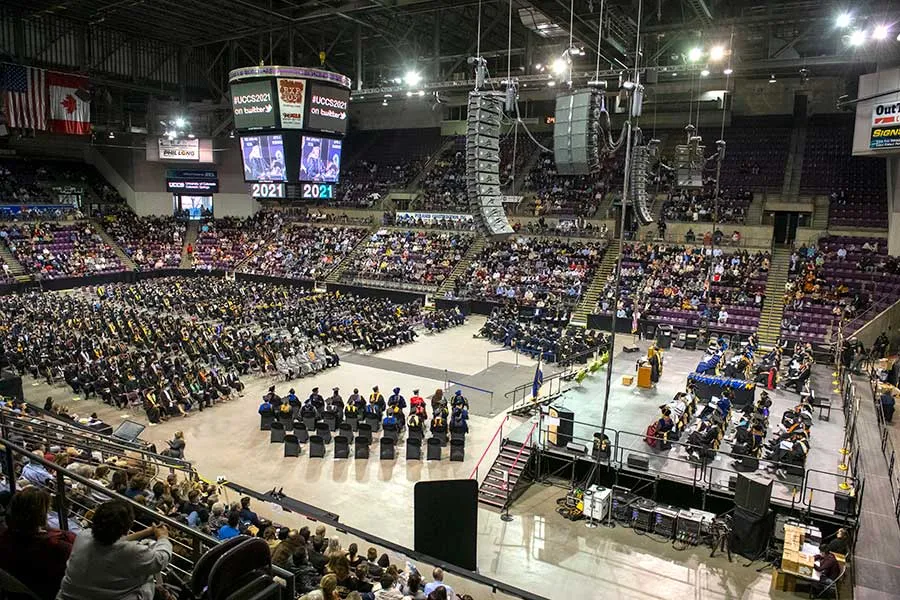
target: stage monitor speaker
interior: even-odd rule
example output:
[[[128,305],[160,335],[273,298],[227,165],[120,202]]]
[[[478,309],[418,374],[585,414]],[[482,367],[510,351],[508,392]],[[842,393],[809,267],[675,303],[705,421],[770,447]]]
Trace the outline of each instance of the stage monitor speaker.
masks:
[[[587,447],[583,444],[578,443],[574,442],[569,442],[566,446],[567,450],[574,453],[583,454],[587,454]]]
[[[630,468],[643,471],[647,471],[649,468],[649,460],[646,456],[634,454],[629,454],[627,458],[627,466]]]
[[[774,513],[770,511],[765,512],[762,516],[751,514],[739,508],[734,513],[731,534],[729,540],[729,547],[731,551],[752,560],[759,558],[763,555],[768,545],[768,541],[774,525]]]
[[[463,480],[421,481],[414,485],[414,547],[416,551],[471,571],[477,570],[477,540],[478,486],[476,480],[467,479]]]
[[[834,493],[834,513],[840,515],[848,515],[853,516],[856,511],[856,495],[851,495],[845,491],[838,491]]]
[[[503,113],[504,94],[495,92],[470,92],[468,103],[468,115],[466,141],[466,182],[468,206],[478,230],[488,236],[500,236],[512,234],[513,230],[508,222],[502,201],[499,170],[500,166],[500,126]]]
[[[556,98],[554,133],[554,157],[558,175],[586,175],[600,169],[600,121],[602,110],[602,91],[594,89],[586,89],[563,94]]]
[[[752,515],[763,516],[768,511],[774,479],[756,473],[744,474],[739,472],[735,492],[735,506]]]

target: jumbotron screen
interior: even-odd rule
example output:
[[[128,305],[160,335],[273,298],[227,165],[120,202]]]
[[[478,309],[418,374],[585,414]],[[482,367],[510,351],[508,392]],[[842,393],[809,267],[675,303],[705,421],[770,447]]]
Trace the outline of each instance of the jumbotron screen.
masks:
[[[288,180],[285,164],[285,158],[283,137],[279,134],[241,137],[241,149],[244,173],[244,181],[249,182],[283,182]]]
[[[322,182],[335,183],[339,182],[342,144],[341,140],[309,136],[303,136],[302,140],[300,174],[299,179],[303,182]]]

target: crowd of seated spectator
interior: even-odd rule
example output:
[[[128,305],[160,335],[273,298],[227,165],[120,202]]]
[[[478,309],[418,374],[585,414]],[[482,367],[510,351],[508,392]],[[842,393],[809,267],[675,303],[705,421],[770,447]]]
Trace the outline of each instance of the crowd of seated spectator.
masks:
[[[0,235],[12,254],[26,271],[41,279],[52,279],[64,277],[78,277],[122,271],[124,267],[114,250],[106,244],[91,224],[86,222],[57,223],[53,221],[5,225],[0,231]]]
[[[421,185],[424,198],[424,210],[456,212],[468,212],[466,174],[465,137],[458,137],[447,153],[438,159],[423,179]]]
[[[687,222],[713,222],[716,210],[716,203],[714,197],[714,190],[693,191],[689,194],[686,190],[675,193],[671,193],[663,204],[662,213],[664,221]],[[727,190],[722,190],[719,196],[717,222],[722,223],[744,223],[747,211],[752,200],[752,192],[745,190],[741,190],[731,193]]]
[[[784,298],[785,307],[782,324],[782,333],[786,338],[818,342],[826,342],[828,334],[834,335],[838,324],[844,319],[848,327],[844,332],[845,336],[851,335],[862,324],[854,320],[864,313],[868,314],[882,310],[900,298],[900,260],[887,254],[886,240],[882,238],[850,237],[829,236],[821,239],[817,245],[802,244],[791,254]]]
[[[623,251],[620,292],[616,299],[614,273],[609,276],[595,311],[602,314],[610,314],[615,309],[618,318],[691,327],[708,327],[714,329],[744,333],[755,331],[764,299],[770,259],[769,253],[741,251],[726,255],[721,248],[693,247],[674,245],[626,244]]]
[[[171,217],[139,217],[130,210],[124,208],[105,216],[102,222],[104,228],[135,264],[141,270],[172,268],[180,265],[186,226]]]
[[[471,215],[451,215],[445,216],[429,215],[425,215],[413,213],[396,213],[390,221],[390,223],[397,227],[403,227],[415,229],[424,229],[428,228],[433,229],[460,230],[471,231],[475,231],[475,222]]]
[[[403,231],[382,229],[371,236],[362,252],[350,260],[343,274],[346,279],[363,281],[368,280],[393,282],[418,286],[425,288],[437,288],[450,274],[472,242],[472,235],[453,232],[441,232]]]
[[[281,228],[275,237],[264,244],[242,267],[242,271],[277,277],[284,277],[294,279],[322,279],[344,259],[351,252],[367,233],[366,228],[335,226],[331,227],[302,224],[293,224]]]
[[[578,217],[571,219],[560,219],[550,225],[543,215],[536,220],[528,221],[524,227],[520,221],[513,222],[511,226],[516,233],[534,235],[540,235],[558,237],[585,237],[607,239],[609,232],[607,225],[603,223],[597,227],[583,217]]]
[[[487,244],[471,261],[465,273],[457,279],[455,296],[480,300],[499,301],[513,300],[521,306],[555,306],[560,303],[571,308],[581,297],[602,259],[606,246],[604,242],[589,242],[518,236],[506,240]]]
[[[284,218],[280,211],[260,211],[252,217],[245,218],[229,217],[207,221],[201,225],[197,240],[191,251],[194,268],[210,270],[215,269],[231,270],[240,262],[257,251],[267,239],[277,235],[284,223]]]
[[[525,179],[525,190],[534,191],[535,197],[534,216],[545,214],[569,214],[591,218],[602,218],[606,215],[596,215],[600,205],[606,193],[620,189],[623,173],[623,162],[621,158],[614,156],[607,158],[596,174],[573,176],[558,176],[553,155],[545,152],[540,157]]]
[[[421,168],[421,163],[417,160],[410,160],[389,164],[366,160],[362,160],[341,174],[341,182],[342,194],[333,205],[366,208],[374,206],[393,188],[405,188]]]

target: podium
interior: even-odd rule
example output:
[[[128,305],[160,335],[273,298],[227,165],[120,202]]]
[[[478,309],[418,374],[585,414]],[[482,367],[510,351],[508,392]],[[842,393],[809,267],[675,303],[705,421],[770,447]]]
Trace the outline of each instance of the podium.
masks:
[[[551,405],[548,410],[547,416],[552,419],[559,419],[559,425],[552,424],[548,426],[548,441],[558,447],[565,447],[572,441],[573,429],[574,413],[563,406],[557,406]]]

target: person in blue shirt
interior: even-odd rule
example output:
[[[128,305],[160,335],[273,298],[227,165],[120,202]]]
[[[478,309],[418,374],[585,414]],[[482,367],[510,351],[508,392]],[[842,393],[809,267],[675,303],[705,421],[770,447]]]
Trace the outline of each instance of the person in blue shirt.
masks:
[[[299,407],[300,403],[299,399],[296,394],[294,388],[291,388],[286,398],[289,405],[293,408]]]
[[[389,426],[398,425],[398,422],[394,412],[389,410],[383,420],[383,426]]]
[[[241,509],[239,513],[239,520],[242,522],[251,524],[258,528],[262,527],[261,521],[256,513],[250,509],[251,498],[246,496],[241,498]]]
[[[466,398],[462,394],[462,390],[456,390],[452,402],[452,407],[456,408],[458,407],[466,409],[468,408],[468,402]]]
[[[239,525],[240,519],[238,512],[232,511],[229,515],[227,524],[219,528],[218,535],[218,540],[225,540],[240,535]]]
[[[389,397],[388,402],[388,407],[393,407],[398,406],[401,410],[406,408],[407,404],[405,399],[400,392],[400,388],[396,386],[393,390],[393,394]]]
[[[263,400],[258,409],[258,414],[268,414],[273,412],[273,407],[266,396]]]

